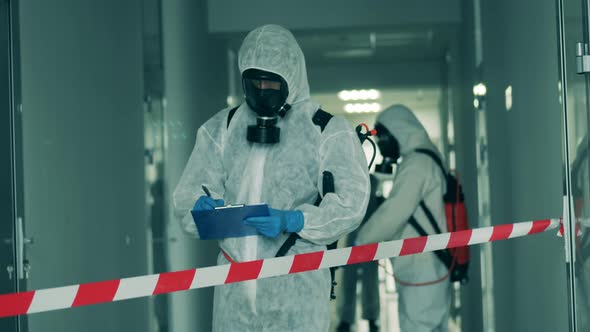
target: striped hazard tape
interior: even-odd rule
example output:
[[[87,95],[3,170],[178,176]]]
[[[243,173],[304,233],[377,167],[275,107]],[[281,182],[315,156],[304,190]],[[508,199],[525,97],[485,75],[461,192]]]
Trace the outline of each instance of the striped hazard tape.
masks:
[[[127,278],[9,294],[0,295],[0,317],[4,317],[28,314],[142,297],[251,280],[260,279],[359,263],[444,249],[484,243],[530,235],[557,228],[560,224],[559,218],[517,223],[441,234],[317,252],[209,267]]]
[[[578,237],[582,235],[581,223],[577,222],[575,225],[576,231],[576,236]],[[558,230],[557,235],[557,236],[562,237],[563,237],[565,229],[563,223],[561,223]]]

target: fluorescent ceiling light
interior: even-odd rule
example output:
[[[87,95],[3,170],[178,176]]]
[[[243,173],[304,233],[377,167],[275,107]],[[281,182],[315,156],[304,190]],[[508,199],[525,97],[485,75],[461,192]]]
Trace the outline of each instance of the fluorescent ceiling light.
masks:
[[[506,111],[510,111],[512,108],[513,103],[512,94],[512,86],[510,85],[506,88],[505,93],[505,103]]]
[[[367,49],[360,48],[358,49],[352,49],[337,51],[328,51],[324,53],[324,57],[331,58],[352,58],[365,57],[369,57],[373,56],[375,52],[374,50],[369,48]]]
[[[381,104],[374,102],[376,103],[350,103],[345,105],[344,108],[345,112],[350,113],[372,113],[379,112],[381,109]]]
[[[473,87],[473,94],[476,96],[485,96],[487,92],[487,88],[486,87],[483,83],[479,83]]]
[[[374,89],[368,90],[343,90],[338,93],[338,98],[344,101],[369,100],[378,100],[381,96],[381,91]]]

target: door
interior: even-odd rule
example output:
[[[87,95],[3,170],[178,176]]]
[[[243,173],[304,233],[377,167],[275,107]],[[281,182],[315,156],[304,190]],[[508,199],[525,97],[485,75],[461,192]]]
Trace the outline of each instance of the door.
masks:
[[[55,1],[33,0],[19,2],[20,87],[22,98],[22,164],[23,219],[23,234],[35,240],[24,248],[24,257],[30,262],[26,290],[33,290],[144,275],[148,272],[146,207],[145,198],[142,40],[141,25],[141,4],[140,0],[126,1],[61,0]],[[149,331],[150,319],[147,297],[133,300],[28,315],[28,331]]]
[[[568,275],[568,287],[570,331],[588,331],[590,327],[590,272],[590,173],[588,130],[590,126],[589,105],[588,101],[590,76],[590,27],[588,18],[589,0],[558,0],[560,24],[561,85],[564,120],[564,149],[565,189],[568,197],[566,209],[568,218],[564,218],[565,229],[566,263]]]
[[[22,214],[22,192],[19,188],[19,184],[22,183],[19,170],[21,150],[18,138],[21,133],[20,128],[20,117],[17,111],[18,97],[18,85],[16,81],[18,69],[18,59],[17,30],[16,1],[2,0],[0,4],[0,161],[0,294],[14,293],[26,289],[23,252],[23,234],[22,223],[16,222]],[[0,331],[26,331],[26,317],[12,317],[0,319]]]

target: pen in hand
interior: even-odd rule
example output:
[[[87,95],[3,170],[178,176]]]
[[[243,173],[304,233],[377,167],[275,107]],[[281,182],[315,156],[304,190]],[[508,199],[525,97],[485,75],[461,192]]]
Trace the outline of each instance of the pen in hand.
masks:
[[[206,186],[204,185],[202,185],[202,188],[204,192],[205,192],[208,197],[212,197],[210,192]]]
[[[211,194],[211,193],[208,188],[204,185],[202,185],[202,188],[205,193],[207,196],[207,197],[211,198],[212,202],[211,202],[206,205],[209,205],[211,209],[216,209],[220,207],[223,207],[225,204],[223,199],[214,199]]]

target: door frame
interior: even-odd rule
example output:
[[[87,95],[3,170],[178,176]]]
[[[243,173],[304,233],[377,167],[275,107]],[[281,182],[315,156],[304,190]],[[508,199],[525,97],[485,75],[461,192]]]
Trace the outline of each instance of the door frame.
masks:
[[[569,331],[578,332],[577,308],[576,279],[576,229],[577,225],[572,186],[572,155],[570,149],[571,132],[569,126],[568,117],[573,116],[573,111],[568,104],[568,70],[567,65],[573,61],[574,54],[567,53],[567,43],[580,42],[590,46],[590,22],[589,18],[590,4],[588,0],[580,0],[582,17],[582,40],[568,40],[566,34],[566,22],[565,5],[565,0],[556,0],[559,62],[559,74],[561,86],[560,93],[562,104],[562,117],[564,149],[563,153],[564,175],[564,237],[568,301],[568,313]],[[586,113],[588,117],[586,132],[586,138],[590,129],[590,73],[584,73],[585,83]],[[586,141],[587,147],[590,141]]]
[[[8,160],[10,164],[10,173],[2,176],[10,176],[10,215],[9,222],[12,228],[11,241],[13,257],[12,261],[14,269],[13,288],[17,292],[26,290],[26,276],[24,272],[25,253],[24,248],[24,239],[21,235],[25,233],[22,227],[18,228],[16,224],[23,225],[24,213],[24,184],[22,171],[23,167],[22,130],[22,109],[20,83],[20,45],[19,0],[4,0],[7,5],[8,43],[8,88],[8,110],[10,144]],[[16,316],[16,331],[23,332],[28,331],[26,315]]]

